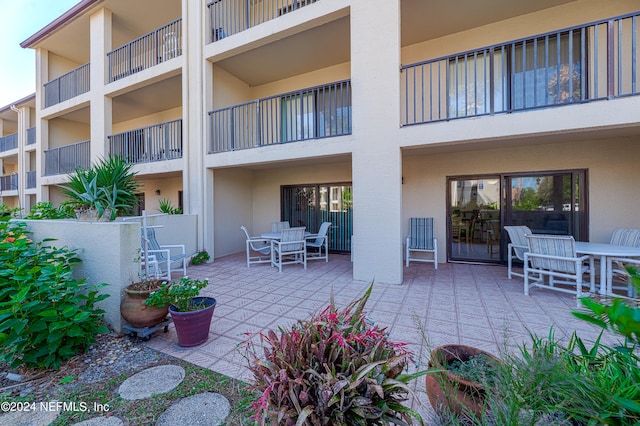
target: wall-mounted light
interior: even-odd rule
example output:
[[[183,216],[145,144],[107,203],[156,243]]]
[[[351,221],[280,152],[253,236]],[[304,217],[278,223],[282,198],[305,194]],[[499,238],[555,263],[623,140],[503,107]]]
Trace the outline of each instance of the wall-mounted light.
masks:
[[[156,195],[160,195],[161,193],[160,189],[157,189],[155,192]]]

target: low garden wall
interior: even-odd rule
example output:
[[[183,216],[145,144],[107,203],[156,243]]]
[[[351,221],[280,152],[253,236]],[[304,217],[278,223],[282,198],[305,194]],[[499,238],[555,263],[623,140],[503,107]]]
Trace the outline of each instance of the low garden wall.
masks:
[[[120,315],[120,302],[123,293],[122,289],[139,278],[140,268],[135,259],[139,258],[141,221],[137,220],[119,220],[112,222],[80,222],[76,220],[20,220],[27,223],[33,240],[38,241],[51,238],[56,239],[45,244],[56,247],[66,247],[76,250],[82,262],[74,267],[74,278],[78,279],[87,278],[87,282],[91,284],[108,283],[99,290],[111,296],[98,304],[105,312],[105,321],[114,331],[121,333],[124,322]],[[197,217],[193,215],[159,215],[149,217],[148,225],[163,225],[155,231],[159,244],[185,244],[186,252],[189,256],[197,252]]]

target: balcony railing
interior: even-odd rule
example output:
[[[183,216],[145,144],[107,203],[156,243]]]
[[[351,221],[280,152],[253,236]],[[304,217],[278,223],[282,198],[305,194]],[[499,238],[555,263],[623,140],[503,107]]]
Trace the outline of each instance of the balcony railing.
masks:
[[[36,127],[32,127],[28,129],[27,130],[27,140],[26,144],[28,145],[32,145],[36,143]]]
[[[90,64],[87,63],[49,82],[44,84],[45,103],[45,107],[49,107],[90,91]]]
[[[109,136],[110,153],[124,157],[130,163],[144,163],[168,160],[182,158],[183,153],[182,134],[182,120],[178,119]]]
[[[3,137],[0,137],[0,152],[8,151],[9,150],[16,149],[18,146],[18,134],[14,133]]]
[[[231,151],[275,144],[346,135],[351,134],[352,123],[351,102],[351,86],[350,79],[321,86],[314,87],[261,99],[209,112],[209,122],[211,139],[208,151],[212,153]]]
[[[14,173],[8,175],[0,176],[0,191],[11,191],[18,190],[18,173]]]
[[[405,126],[422,123],[580,103],[638,94],[639,81],[637,20],[640,12],[560,30],[532,37],[408,65],[401,67],[401,80],[403,91],[401,124]]]
[[[181,18],[180,18],[168,24],[136,39],[108,53],[109,82],[123,78],[154,66],[158,64],[182,55],[182,37]]]
[[[90,141],[84,141],[48,150],[44,152],[45,164],[45,176],[50,176],[54,175],[72,173],[77,167],[88,168],[90,165]]]
[[[314,3],[319,0],[230,0],[214,0],[207,4],[208,10],[209,26],[210,30],[209,41],[214,42],[226,37],[246,30],[252,27],[299,9],[310,4]]]
[[[36,188],[37,178],[36,171],[27,171],[26,174],[26,189],[29,189]]]

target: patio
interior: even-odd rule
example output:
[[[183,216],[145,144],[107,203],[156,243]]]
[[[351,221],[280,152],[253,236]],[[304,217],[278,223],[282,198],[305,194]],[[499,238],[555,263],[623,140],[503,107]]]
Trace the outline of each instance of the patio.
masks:
[[[425,369],[430,347],[446,343],[464,343],[498,354],[506,347],[511,350],[518,344],[529,341],[528,329],[540,336],[548,336],[551,326],[557,338],[567,339],[575,329],[583,340],[592,341],[600,330],[571,316],[571,310],[575,309],[575,298],[571,295],[534,288],[530,296],[523,296],[523,279],[508,280],[506,267],[486,265],[454,264],[440,264],[438,270],[434,270],[433,264],[413,264],[404,270],[404,285],[375,284],[366,311],[372,320],[389,328],[392,340],[408,342],[417,362],[416,369]],[[370,283],[352,280],[352,266],[349,255],[331,254],[329,262],[309,262],[307,271],[299,265],[285,266],[282,273],[269,265],[254,265],[247,269],[244,253],[220,258],[213,263],[189,267],[188,275],[195,278],[208,278],[210,283],[203,293],[218,299],[208,342],[195,348],[182,348],[177,345],[177,338],[172,326],[167,334],[157,332],[146,345],[155,349],[229,376],[250,381],[238,344],[244,340],[244,333],[289,326],[298,320],[308,318],[309,313],[324,308],[329,302],[332,291],[338,307],[346,305],[364,292]],[[432,411],[424,390],[424,380],[413,381],[418,401],[413,403],[428,423]]]

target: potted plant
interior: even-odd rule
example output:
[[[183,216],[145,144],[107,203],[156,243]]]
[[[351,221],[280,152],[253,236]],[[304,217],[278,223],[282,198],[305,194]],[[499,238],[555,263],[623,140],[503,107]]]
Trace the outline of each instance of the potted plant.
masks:
[[[76,215],[79,220],[113,220],[119,214],[125,213],[137,203],[136,195],[139,185],[135,180],[136,174],[132,171],[133,166],[120,156],[110,156],[100,160],[88,169],[78,168],[72,173],[68,175],[68,182],[60,187],[63,193],[68,196],[75,209]]]
[[[211,321],[216,304],[216,298],[198,296],[201,290],[208,285],[208,280],[197,280],[186,276],[169,284],[165,283],[161,285],[159,289],[151,293],[145,303],[149,306],[162,307],[169,303],[169,312],[173,320],[178,338],[178,344],[184,347],[197,346],[207,341]]]
[[[210,258],[210,256],[207,251],[203,249],[203,250],[198,251],[191,259],[191,263],[192,265],[196,265],[201,264],[207,262]]]
[[[440,346],[432,350],[428,364],[429,370],[434,371],[426,376],[426,389],[427,395],[436,412],[441,413],[448,411],[463,417],[481,418],[485,408],[485,385],[491,384],[497,372],[497,366],[501,361],[491,353],[469,346],[458,344],[449,344]]]
[[[168,314],[169,305],[168,303],[163,306],[150,306],[145,303],[152,293],[157,290],[163,285],[168,284],[166,280],[152,278],[147,279],[142,279],[127,286],[124,290],[124,295],[120,307],[121,316],[132,326],[137,328],[152,327],[162,322]]]

